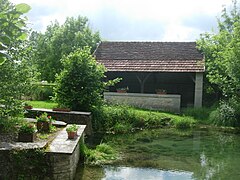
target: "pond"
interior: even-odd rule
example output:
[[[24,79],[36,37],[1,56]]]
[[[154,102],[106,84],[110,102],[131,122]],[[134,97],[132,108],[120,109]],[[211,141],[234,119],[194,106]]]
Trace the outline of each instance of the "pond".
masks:
[[[207,130],[208,129],[203,130],[183,132],[178,132],[172,129],[160,129],[158,130],[148,130],[128,135],[119,135],[105,136],[103,141],[115,147],[121,154],[121,158],[112,164],[99,167],[80,167],[77,171],[77,175],[76,179],[91,180],[127,180],[131,179],[135,180],[148,179],[180,180],[191,179],[240,179],[240,135],[230,134]]]

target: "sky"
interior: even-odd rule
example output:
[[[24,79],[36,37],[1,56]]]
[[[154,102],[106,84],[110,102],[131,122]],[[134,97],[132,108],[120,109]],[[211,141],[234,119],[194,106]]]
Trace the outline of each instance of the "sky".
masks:
[[[223,6],[230,7],[232,3],[232,0],[10,0],[13,4],[26,3],[31,6],[31,10],[27,15],[29,22],[29,27],[36,31],[44,32],[47,26],[51,24],[51,21],[58,20],[62,25],[68,16],[69,17],[86,16],[89,20],[89,26],[95,31],[99,31],[103,40],[118,41],[190,41],[194,41],[199,38],[201,33],[210,32],[217,29],[217,17],[220,17]]]

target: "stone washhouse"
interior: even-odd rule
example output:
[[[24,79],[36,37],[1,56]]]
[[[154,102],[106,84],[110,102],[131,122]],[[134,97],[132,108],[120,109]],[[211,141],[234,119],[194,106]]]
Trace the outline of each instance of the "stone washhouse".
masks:
[[[179,112],[182,107],[202,107],[203,81],[203,74],[205,70],[204,61],[204,56],[197,50],[195,42],[113,42],[109,42],[100,42],[94,54],[96,60],[107,68],[106,79],[122,78],[122,81],[115,86],[109,88],[108,92],[104,92],[105,99],[111,102],[121,103],[140,107],[150,109],[164,110],[176,112]],[[123,89],[123,88],[127,89],[128,93],[116,93],[117,89]],[[159,95],[155,93],[159,90],[165,92]]]

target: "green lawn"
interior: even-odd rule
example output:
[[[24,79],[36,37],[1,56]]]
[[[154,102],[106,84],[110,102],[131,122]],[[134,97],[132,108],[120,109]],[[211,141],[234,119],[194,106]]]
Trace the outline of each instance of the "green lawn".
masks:
[[[26,101],[26,103],[27,103],[35,108],[40,108],[51,109],[55,107],[57,107],[58,104],[52,101]]]

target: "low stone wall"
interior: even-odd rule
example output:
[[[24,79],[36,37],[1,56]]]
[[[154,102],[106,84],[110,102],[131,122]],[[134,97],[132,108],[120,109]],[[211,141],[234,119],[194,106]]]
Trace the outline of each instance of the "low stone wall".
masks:
[[[75,140],[70,140],[67,138],[67,134],[65,129],[55,138],[49,146],[48,152],[50,156],[50,159],[52,170],[53,179],[61,180],[74,179],[74,178],[79,160],[80,156],[80,143],[83,143],[83,133],[86,126],[79,126],[78,132],[78,136]]]
[[[29,118],[35,118],[41,114],[45,112],[49,115],[53,117],[55,119],[59,121],[63,121],[67,123],[68,124],[73,124],[86,125],[86,127],[85,131],[86,135],[91,135],[93,131],[92,128],[92,119],[91,112],[84,112],[74,111],[66,112],[56,111],[52,111],[51,109],[33,108],[34,109],[29,109],[25,116]]]
[[[17,179],[18,174],[16,174],[16,170],[14,170],[16,163],[17,159],[12,158],[11,155],[15,151],[19,152],[23,152],[26,150],[43,149],[47,156],[42,156],[40,162],[46,162],[47,170],[46,174],[37,174],[41,179],[46,180],[54,179],[59,180],[72,180],[74,179],[77,167],[80,157],[80,145],[84,140],[84,132],[86,125],[78,125],[78,136],[72,140],[68,139],[68,136],[66,130],[67,127],[63,128],[51,142],[46,141],[42,142],[25,143],[17,142],[12,143],[0,142],[0,179]],[[36,175],[36,172],[32,173],[30,169],[37,169],[30,166],[25,174],[27,173],[31,178],[31,175]],[[36,164],[35,162],[34,166],[42,167],[42,164]],[[29,161],[38,162],[36,159],[29,159]],[[32,156],[32,158],[41,158],[38,156]],[[28,164],[24,164],[24,166],[29,166]],[[31,179],[30,177],[26,179]]]
[[[105,92],[104,95],[104,99],[108,102],[116,104],[121,104],[130,105],[136,107],[148,109],[157,110],[161,110],[165,111],[176,112],[176,113],[180,112],[181,95],[163,94],[165,95],[151,94],[129,93],[119,93],[109,92]]]

